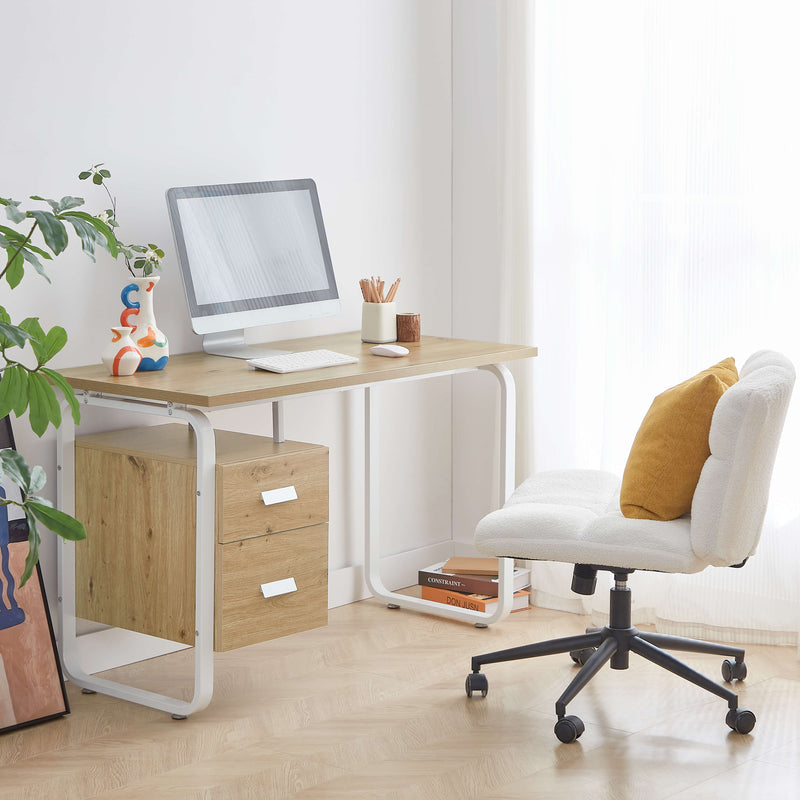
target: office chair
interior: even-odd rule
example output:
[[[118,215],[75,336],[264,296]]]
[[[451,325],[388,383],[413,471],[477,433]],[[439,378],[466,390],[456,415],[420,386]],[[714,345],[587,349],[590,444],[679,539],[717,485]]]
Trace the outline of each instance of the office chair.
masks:
[[[754,552],[762,529],[775,456],[796,374],[791,363],[777,352],[760,351],[746,360],[737,382],[732,358],[716,367],[734,368],[733,379],[722,369],[722,382],[708,412],[698,464],[699,479],[688,487],[686,513],[671,519],[660,519],[656,510],[637,505],[637,475],[629,476],[636,447],[649,447],[647,422],[659,402],[666,402],[666,422],[673,425],[682,415],[669,405],[672,391],[697,383],[712,384],[705,372],[657,397],[637,434],[622,481],[610,473],[581,470],[546,471],[527,479],[500,509],[480,520],[475,533],[476,548],[484,555],[574,563],[572,590],[581,595],[593,595],[598,570],[613,572],[615,581],[611,589],[609,623],[604,628],[588,628],[586,633],[472,657],[472,671],[466,678],[466,695],[487,694],[488,684],[481,665],[568,652],[580,669],[555,704],[557,719],[554,731],[561,743],[574,742],[585,730],[579,717],[566,714],[566,707],[608,661],[612,669],[627,669],[631,651],[728,701],[727,726],[739,733],[749,733],[755,725],[755,714],[739,706],[736,693],[713,681],[664,651],[675,650],[724,656],[721,675],[726,683],[747,677],[743,648],[641,631],[631,625],[631,593],[627,585],[628,576],[636,570],[691,574],[712,566],[741,567]],[[678,442],[677,455],[662,443],[653,451],[668,462],[649,472],[650,487],[660,492],[668,481],[663,471],[685,457],[688,447]]]

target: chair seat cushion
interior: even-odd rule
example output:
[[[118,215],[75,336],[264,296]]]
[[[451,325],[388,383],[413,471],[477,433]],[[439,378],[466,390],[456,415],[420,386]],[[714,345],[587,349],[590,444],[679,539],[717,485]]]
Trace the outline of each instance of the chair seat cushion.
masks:
[[[625,518],[619,508],[619,478],[611,473],[585,470],[565,470],[539,473],[526,480],[512,495],[503,508],[484,517],[477,526],[475,540],[478,550],[485,555],[576,563],[584,563],[623,568],[689,573],[701,571],[708,564],[696,557],[691,547],[690,518],[684,517],[668,522]]]

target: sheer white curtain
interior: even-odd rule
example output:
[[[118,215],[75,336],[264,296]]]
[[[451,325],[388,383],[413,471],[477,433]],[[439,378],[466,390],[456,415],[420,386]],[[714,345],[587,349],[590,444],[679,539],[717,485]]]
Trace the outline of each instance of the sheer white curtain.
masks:
[[[574,466],[609,469],[621,474],[634,433],[655,394],[731,354],[740,366],[751,352],[764,347],[780,350],[800,366],[800,105],[795,101],[800,55],[796,42],[800,13],[791,2],[534,0],[500,5],[507,35],[501,45],[505,108],[505,149],[505,276],[509,287],[508,330],[541,348],[533,372],[532,434],[527,471]],[[788,417],[772,485],[771,501],[758,554],[741,570],[712,569],[695,576],[637,575],[633,585],[636,622],[653,622],[667,632],[766,643],[797,644],[800,627],[800,453],[797,397]],[[606,591],[582,601],[569,591],[569,567],[535,565],[538,604],[603,613]],[[532,316],[517,309],[522,293],[532,303]]]

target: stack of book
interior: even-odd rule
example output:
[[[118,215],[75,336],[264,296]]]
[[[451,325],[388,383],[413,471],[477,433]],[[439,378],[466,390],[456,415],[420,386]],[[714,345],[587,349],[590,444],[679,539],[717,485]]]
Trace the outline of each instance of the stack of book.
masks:
[[[499,558],[462,557],[456,557],[420,570],[418,574],[418,582],[421,588],[421,597],[427,600],[482,612],[491,612],[498,599],[499,578],[498,580]],[[530,601],[530,570],[514,566],[512,579],[514,594],[512,612],[529,607]]]

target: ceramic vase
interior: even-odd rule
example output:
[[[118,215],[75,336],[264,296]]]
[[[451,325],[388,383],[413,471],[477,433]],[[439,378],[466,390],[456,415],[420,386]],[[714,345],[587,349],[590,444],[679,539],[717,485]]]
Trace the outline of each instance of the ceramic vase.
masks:
[[[101,359],[111,375],[118,376],[124,376],[131,375],[137,371],[142,360],[142,354],[131,337],[132,328],[124,326],[111,328],[112,334],[111,342],[105,347],[101,355]]]
[[[120,317],[120,324],[132,328],[132,338],[143,355],[138,368],[139,371],[152,371],[164,369],[169,357],[169,350],[167,337],[157,326],[154,314],[154,292],[160,278],[156,277],[136,278],[122,289],[121,298],[125,308]]]

